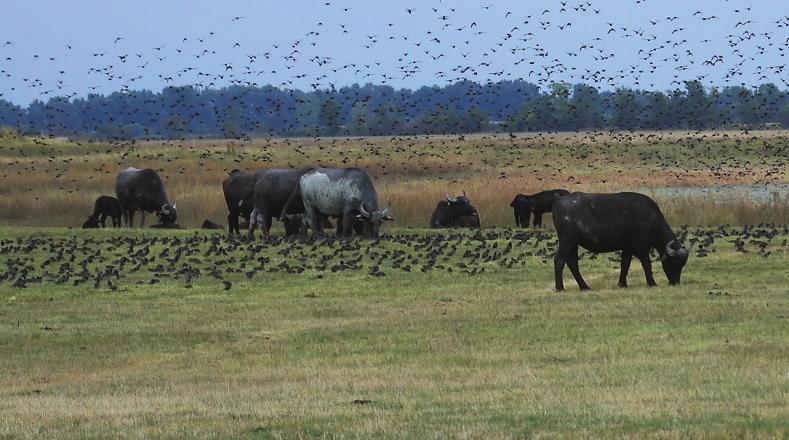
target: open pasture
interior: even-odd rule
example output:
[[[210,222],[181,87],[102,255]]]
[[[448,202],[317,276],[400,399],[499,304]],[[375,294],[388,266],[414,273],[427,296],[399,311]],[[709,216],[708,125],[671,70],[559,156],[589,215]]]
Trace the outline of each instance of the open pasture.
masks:
[[[226,224],[226,211],[220,185],[231,169],[255,170],[266,167],[356,166],[370,171],[383,203],[391,202],[396,226],[425,227],[435,205],[445,192],[460,193],[465,189],[480,212],[483,226],[505,226],[514,224],[509,203],[514,195],[553,188],[603,192],[634,190],[654,195],[672,224],[706,225],[774,223],[789,224],[789,132],[775,131],[667,132],[601,132],[542,134],[488,134],[457,136],[263,139],[243,141],[191,140],[121,144],[83,143],[25,138],[9,135],[0,140],[0,175],[6,183],[0,190],[0,224],[11,226],[42,226],[79,227],[90,212],[96,196],[114,193],[114,180],[119,170],[131,166],[159,169],[172,199],[179,207],[179,224],[197,228],[205,218]],[[766,186],[767,198],[736,197],[718,198],[691,191],[675,196],[661,190],[676,187],[704,188],[722,185]]]
[[[787,313],[789,306],[786,227],[761,226],[681,229],[686,244],[696,243],[681,286],[668,287],[660,269],[655,269],[659,287],[647,288],[639,264],[632,265],[629,289],[617,289],[618,265],[616,255],[581,254],[581,269],[594,290],[581,294],[566,272],[567,292],[553,292],[552,233],[496,229],[470,232],[391,230],[379,240],[261,241],[250,243],[225,239],[224,234],[183,231],[65,231],[61,229],[4,229],[0,249],[0,435],[11,438],[202,437],[267,438],[387,438],[627,436],[780,438],[786,434],[789,405]]]
[[[788,332],[789,308],[787,158],[789,134],[775,132],[531,134],[381,138],[152,142],[118,145],[7,137],[0,143],[0,170],[5,182],[0,199],[0,438],[130,437],[333,438],[661,437],[784,437],[789,429]],[[117,170],[130,166],[159,168],[185,227],[195,227],[207,218],[226,223],[220,183],[229,170],[308,164],[360,166],[371,171],[383,203],[391,201],[396,221],[376,240],[284,240],[278,224],[270,239],[227,239],[225,231],[128,229],[78,230],[98,195],[111,194]],[[581,294],[566,269],[564,294],[554,293],[552,257],[558,242],[548,217],[540,230],[512,229],[511,196],[548,188],[596,191],[638,190],[654,195],[678,236],[692,251],[680,286],[669,287],[658,263],[653,266],[659,286],[647,289],[641,265],[633,262],[627,289],[618,289],[619,255],[581,252],[580,268],[593,290]],[[459,193],[465,189],[482,215],[483,230],[422,230],[443,192]]]

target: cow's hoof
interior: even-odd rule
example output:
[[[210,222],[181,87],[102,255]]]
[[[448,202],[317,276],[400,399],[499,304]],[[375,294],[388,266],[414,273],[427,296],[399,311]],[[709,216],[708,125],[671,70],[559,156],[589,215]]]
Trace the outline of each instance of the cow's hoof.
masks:
[[[628,288],[627,283],[620,283],[617,285],[621,288]]]

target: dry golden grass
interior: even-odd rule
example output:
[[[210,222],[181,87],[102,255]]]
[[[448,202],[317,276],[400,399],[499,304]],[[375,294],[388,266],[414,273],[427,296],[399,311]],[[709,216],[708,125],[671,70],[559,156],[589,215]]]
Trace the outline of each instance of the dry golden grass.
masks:
[[[6,138],[0,140],[0,173],[6,183],[0,190],[0,223],[9,225],[58,226],[79,226],[92,209],[93,200],[100,194],[114,194],[114,175],[127,166],[159,168],[172,200],[178,203],[181,225],[196,226],[207,218],[224,223],[226,213],[220,185],[231,168],[254,170],[266,167],[327,166],[358,166],[373,174],[382,203],[391,203],[399,226],[425,226],[434,206],[445,192],[459,193],[465,189],[480,212],[484,225],[512,225],[509,203],[514,195],[555,188],[585,191],[614,191],[686,186],[746,185],[789,182],[787,152],[789,136],[786,131],[755,132],[697,132],[574,133],[503,135],[339,138],[319,139],[258,139],[245,142],[212,140],[137,143],[132,145],[71,144],[64,142]],[[712,204],[701,195],[679,199],[657,197],[673,222],[699,224],[789,223],[785,201],[771,204],[742,197]]]

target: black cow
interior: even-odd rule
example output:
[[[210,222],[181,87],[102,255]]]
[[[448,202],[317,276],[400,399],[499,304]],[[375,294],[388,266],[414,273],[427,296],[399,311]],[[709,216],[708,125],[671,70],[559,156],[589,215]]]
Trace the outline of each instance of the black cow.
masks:
[[[297,213],[295,214],[282,214],[281,219],[285,232],[285,236],[291,236],[306,235],[306,230],[310,227],[305,220],[303,213]],[[321,220],[324,228],[333,228],[334,226],[327,217]],[[341,226],[341,223],[337,224]]]
[[[228,223],[229,235],[235,234],[240,235],[238,215],[248,220],[254,207],[252,198],[253,196],[254,174],[246,171],[236,169],[231,171],[228,178],[222,182],[223,191],[228,211]]]
[[[272,226],[272,218],[281,218],[285,206],[297,187],[300,177],[313,169],[305,168],[303,169],[267,169],[256,172],[254,176],[253,194],[252,198],[254,206],[255,215],[250,215],[248,234],[249,239],[254,238],[254,228],[259,225],[262,235],[267,236]],[[299,201],[290,204],[286,214],[295,214],[304,212],[303,204]]]
[[[540,192],[535,194],[529,195],[520,194],[516,195],[510,205],[513,208],[514,212],[516,226],[524,227],[528,227],[530,215],[534,214],[533,227],[542,227],[542,217],[544,213],[551,212],[554,201],[559,197],[569,194],[568,191],[561,189],[554,189]]]
[[[144,226],[145,212],[155,212],[159,223],[166,224],[176,223],[177,215],[176,206],[169,203],[163,183],[156,171],[149,169],[138,169],[130,167],[117,174],[115,189],[117,197],[126,226],[132,227],[134,212],[140,209],[141,213],[140,227]]]
[[[464,191],[462,196],[450,197],[449,194],[445,194],[445,200],[439,201],[429,221],[430,228],[436,228],[459,227],[458,218],[465,216],[472,216],[477,215],[477,210],[473,206]]]
[[[94,203],[94,210],[82,226],[84,228],[91,228],[106,227],[106,218],[111,217],[113,227],[120,227],[122,214],[120,205],[118,201],[115,197],[107,196],[99,196]]]
[[[370,176],[363,170],[356,168],[337,169],[333,168],[318,168],[303,175],[299,180],[298,195],[302,199],[306,221],[315,235],[323,235],[323,229],[320,220],[326,217],[341,218],[342,236],[350,237],[354,228],[354,222],[357,221],[361,224],[363,235],[369,238],[377,237],[382,222],[394,220],[389,214],[389,208],[379,210],[378,198]],[[295,193],[291,199],[298,198]]]
[[[619,286],[626,287],[628,271],[633,255],[641,261],[649,287],[656,285],[651,268],[650,249],[655,248],[659,253],[663,268],[670,284],[679,284],[682,270],[688,259],[689,252],[677,239],[656,203],[650,198],[642,194],[626,192],[611,194],[589,194],[577,192],[557,199],[553,207],[553,219],[559,239],[559,247],[554,259],[555,273],[555,286],[557,291],[563,290],[562,272],[566,262],[581,290],[589,289],[578,268],[578,246],[596,253],[622,251]]]

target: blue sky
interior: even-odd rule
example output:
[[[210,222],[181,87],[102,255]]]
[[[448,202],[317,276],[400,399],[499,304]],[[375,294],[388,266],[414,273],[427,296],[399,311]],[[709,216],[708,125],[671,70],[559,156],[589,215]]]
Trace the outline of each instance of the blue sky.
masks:
[[[638,0],[619,1],[605,0],[554,2],[518,1],[459,1],[437,0],[402,2],[339,0],[307,1],[167,1],[27,0],[6,3],[0,35],[0,98],[21,104],[58,95],[74,97],[120,90],[159,89],[167,85],[225,86],[234,83],[310,89],[369,82],[411,88],[466,79],[481,81],[523,78],[543,86],[553,81],[585,82],[607,90],[621,86],[666,90],[680,87],[683,80],[699,78],[708,86],[773,82],[785,89],[789,73],[785,68],[789,46],[789,2]]]

